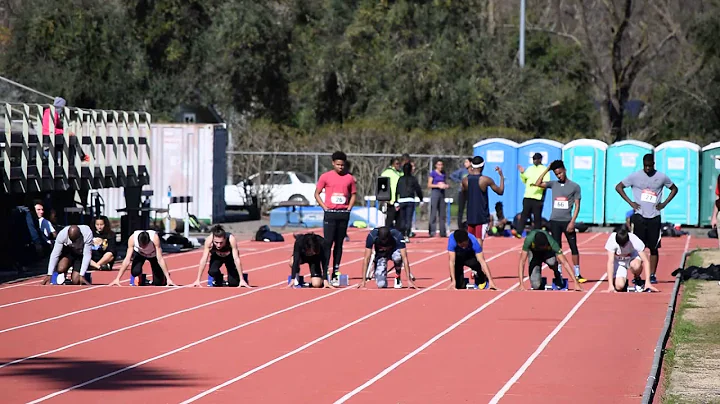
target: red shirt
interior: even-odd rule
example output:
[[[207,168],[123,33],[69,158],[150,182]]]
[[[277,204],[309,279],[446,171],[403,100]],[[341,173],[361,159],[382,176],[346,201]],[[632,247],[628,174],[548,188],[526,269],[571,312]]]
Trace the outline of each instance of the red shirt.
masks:
[[[321,175],[317,184],[316,189],[321,191],[325,188],[325,198],[324,202],[328,209],[334,210],[337,209],[348,209],[351,195],[356,193],[356,182],[354,178],[351,174],[347,174],[341,175],[334,171],[328,171]]]

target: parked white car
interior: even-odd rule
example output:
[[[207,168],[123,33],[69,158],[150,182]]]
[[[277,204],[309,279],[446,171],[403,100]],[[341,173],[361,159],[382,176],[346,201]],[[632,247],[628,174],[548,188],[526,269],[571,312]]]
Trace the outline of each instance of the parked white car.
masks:
[[[260,204],[271,205],[276,205],[282,202],[291,201],[306,202],[312,205],[317,205],[314,196],[316,184],[312,178],[300,172],[288,171],[265,171],[267,172],[258,173],[251,175],[248,179],[253,183],[249,188],[252,195],[258,195]],[[244,207],[248,205],[248,199],[245,194],[245,182],[241,180],[236,185],[225,185],[225,200],[227,208],[240,207]],[[324,199],[324,191],[321,195]]]

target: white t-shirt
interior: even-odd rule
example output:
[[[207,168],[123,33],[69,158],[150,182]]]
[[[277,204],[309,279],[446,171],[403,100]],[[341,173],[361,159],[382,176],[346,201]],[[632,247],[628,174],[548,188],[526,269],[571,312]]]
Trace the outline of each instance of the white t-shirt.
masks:
[[[615,253],[615,258],[623,260],[632,258],[645,249],[644,243],[633,233],[629,233],[629,242],[621,248],[616,241],[616,232],[613,232],[609,237],[605,245],[605,249]]]

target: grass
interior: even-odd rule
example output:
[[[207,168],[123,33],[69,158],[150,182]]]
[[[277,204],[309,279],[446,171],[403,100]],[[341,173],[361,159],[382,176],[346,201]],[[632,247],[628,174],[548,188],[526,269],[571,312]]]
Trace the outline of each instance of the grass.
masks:
[[[663,404],[689,403],[688,399],[679,395],[670,393],[671,373],[675,371],[683,371],[682,367],[676,368],[679,364],[676,357],[678,350],[683,350],[687,358],[693,358],[692,352],[698,352],[698,346],[720,346],[720,318],[710,321],[699,323],[687,318],[686,314],[689,309],[703,309],[695,304],[699,293],[709,293],[700,289],[702,285],[708,285],[707,281],[692,279],[682,282],[681,295],[676,312],[669,343],[664,356],[663,365],[664,376],[663,385],[665,393],[662,398]],[[707,265],[701,250],[695,250],[688,257],[685,264],[685,268],[692,266],[703,267]]]

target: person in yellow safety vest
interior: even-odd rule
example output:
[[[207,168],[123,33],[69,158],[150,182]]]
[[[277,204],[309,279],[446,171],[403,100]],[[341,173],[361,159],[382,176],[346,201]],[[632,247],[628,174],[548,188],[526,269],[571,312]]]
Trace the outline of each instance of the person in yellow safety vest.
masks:
[[[532,156],[533,164],[526,169],[518,165],[521,180],[526,186],[523,201],[520,223],[521,228],[516,230],[522,233],[526,222],[531,213],[533,217],[533,228],[540,229],[542,225],[542,213],[545,189],[535,185],[538,178],[545,173],[542,182],[546,182],[550,181],[550,174],[545,172],[547,167],[542,164],[543,155],[539,153],[536,153]]]
[[[389,178],[391,195],[391,200],[387,202],[387,209],[385,225],[391,228],[396,228],[395,224],[398,213],[399,205],[397,208],[394,203],[397,186],[398,181],[403,174],[401,170],[400,158],[396,157],[392,158],[390,166],[385,169],[380,176]]]

